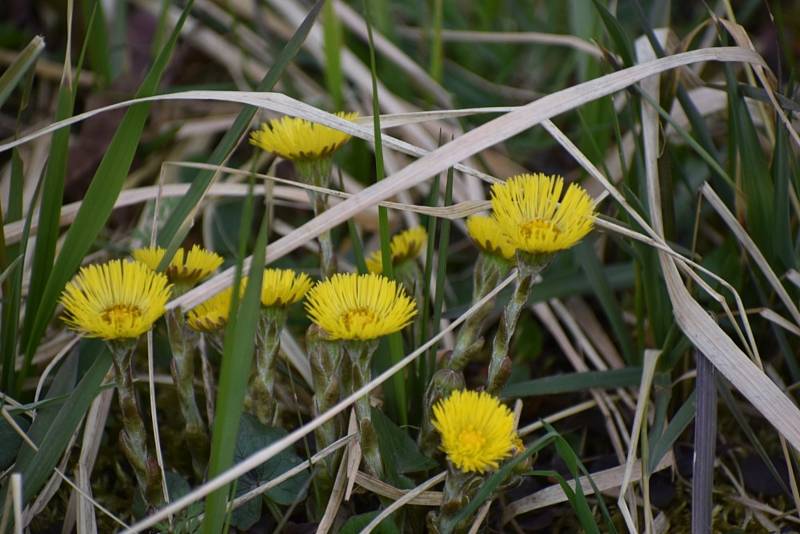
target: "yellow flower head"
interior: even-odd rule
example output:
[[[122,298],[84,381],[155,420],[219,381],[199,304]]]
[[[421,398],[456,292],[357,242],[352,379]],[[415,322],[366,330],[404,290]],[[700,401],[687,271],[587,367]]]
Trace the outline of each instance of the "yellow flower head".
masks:
[[[498,469],[500,461],[512,455],[519,443],[519,439],[514,429],[514,417],[510,410],[495,397],[485,392],[459,390],[452,393],[448,398],[438,402],[433,409],[434,416],[432,424],[441,435],[441,450],[445,452],[449,461],[461,471],[483,473],[489,470]]]
[[[103,264],[82,267],[77,275],[66,285],[60,299],[65,309],[63,319],[69,327],[77,331],[80,335],[111,340],[137,338],[150,329],[152,325],[165,311],[165,307],[170,295],[170,288],[167,277],[150,269],[142,263],[129,261],[113,260]]]
[[[359,340],[370,340],[399,331],[410,323],[417,312],[415,301],[408,297],[400,284],[383,276],[372,273],[360,275],[352,274],[336,274],[329,279],[318,283],[309,291],[306,301],[306,309],[310,319],[325,331],[330,339]]]
[[[570,248],[592,230],[594,217],[594,203],[586,191],[578,185],[571,184],[561,199],[564,180],[559,176],[548,176],[541,173],[519,175],[508,179],[505,183],[492,185],[492,202],[493,216],[502,230],[516,249],[529,253],[550,253]]]
[[[390,243],[390,248],[393,265],[398,265],[408,260],[416,258],[427,242],[427,232],[421,225],[394,235]],[[366,260],[367,269],[372,273],[379,273],[383,272],[381,249],[374,251]]]
[[[299,118],[285,116],[281,118],[262,123],[259,130],[251,132],[250,143],[266,151],[275,153],[286,159],[294,161],[302,161],[326,158],[331,155],[350,139],[350,135],[338,130]],[[352,121],[358,117],[358,113],[338,112],[337,116],[345,120]]]
[[[303,298],[312,285],[312,281],[308,275],[304,273],[297,273],[288,269],[265,269],[263,277],[261,295],[261,304],[265,307],[284,307],[295,303]]]
[[[233,292],[232,287],[228,287],[189,311],[186,317],[188,326],[196,331],[203,332],[212,332],[220,329],[227,325]]]
[[[224,262],[222,257],[197,245],[193,245],[187,254],[182,247],[178,249],[164,272],[172,283],[184,285],[193,285],[210,275]],[[166,251],[163,247],[148,247],[133,250],[132,255],[136,260],[145,264],[153,270],[157,269]]]
[[[503,258],[508,261],[514,260],[515,254],[515,249],[501,229],[497,222],[493,217],[480,215],[476,215],[468,218],[466,222],[467,230],[469,235],[475,243],[484,253]]]

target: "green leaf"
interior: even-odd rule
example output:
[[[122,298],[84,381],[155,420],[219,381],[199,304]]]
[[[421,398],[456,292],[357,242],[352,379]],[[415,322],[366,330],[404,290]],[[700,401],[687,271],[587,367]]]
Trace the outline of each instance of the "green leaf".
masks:
[[[505,387],[501,394],[502,398],[514,398],[567,393],[592,389],[611,389],[635,386],[641,381],[641,367],[626,367],[626,368],[601,371],[578,372],[552,376],[511,384]]]
[[[266,427],[251,415],[245,414],[242,418],[237,439],[234,461],[238,463],[257,451],[286,436],[287,432],[281,428]],[[238,479],[236,495],[241,495],[279,476],[303,461],[291,450],[285,450]],[[280,505],[289,505],[303,497],[302,493],[310,473],[302,472],[266,492],[265,497]],[[231,525],[243,530],[250,529],[261,517],[262,498],[258,496],[234,511],[231,518]]]
[[[381,512],[376,511],[354,516],[348,519],[339,532],[342,534],[358,534]],[[392,519],[389,517],[381,521],[382,522],[371,531],[377,534],[399,534],[401,532]]]
[[[36,36],[30,42],[19,54],[10,66],[5,70],[0,78],[0,108],[4,104],[6,100],[28,70],[34,63],[44,49],[45,45],[44,39],[40,36]]]
[[[623,66],[628,67],[635,65],[635,56],[632,42],[620,23],[599,0],[592,0],[596,10],[600,13],[600,17],[617,49],[623,61]]]
[[[9,467],[13,463],[23,441],[21,436],[17,432],[5,419],[0,419],[0,472]],[[18,415],[11,415],[12,418],[23,431],[27,431],[30,425],[30,421]]]
[[[96,340],[82,342],[79,352],[82,358],[93,362],[73,390],[71,385],[77,372],[78,358],[76,353],[65,361],[48,393],[48,397],[61,395],[71,389],[69,397],[62,405],[52,405],[41,409],[28,434],[40,449],[36,453],[29,447],[21,448],[17,460],[16,470],[22,473],[24,483],[24,501],[27,502],[33,497],[52,474],[54,468],[61,457],[68,443],[98,392],[102,382],[111,365],[111,356],[105,344]]]
[[[372,408],[372,421],[378,436],[379,445],[383,461],[390,473],[401,474],[418,472],[433,468],[438,464],[430,458],[422,454],[416,444],[407,433],[379,410]]]
[[[333,0],[325,0],[324,4],[323,13],[324,50],[325,56],[325,79],[327,88],[336,110],[341,110],[344,103],[342,90],[343,84],[343,77],[341,67],[341,51],[343,38],[342,33],[341,24],[335,12]]]
[[[648,471],[652,473],[657,465],[694,418],[695,410],[695,392],[693,391],[673,417],[663,434],[651,442],[649,457]]]
[[[33,355],[56,307],[59,294],[80,265],[84,257],[105,225],[127,177],[149,112],[150,103],[135,105],[128,109],[115,133],[107,150],[97,169],[74,221],[66,233],[61,252],[56,260],[44,290],[40,305],[37,309],[26,348],[23,367],[17,379],[18,388],[26,378]],[[150,96],[154,94],[174,48],[183,25],[193,4],[193,0],[189,0],[168,42],[157,58],[137,92],[136,97]]]

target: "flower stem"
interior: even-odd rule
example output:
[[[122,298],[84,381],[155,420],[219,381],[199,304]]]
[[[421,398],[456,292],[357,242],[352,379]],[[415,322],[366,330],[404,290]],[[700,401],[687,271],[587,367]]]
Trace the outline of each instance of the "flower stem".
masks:
[[[148,439],[145,425],[137,400],[133,379],[132,358],[136,343],[110,343],[116,376],[116,387],[118,395],[118,401],[122,417],[123,428],[119,435],[119,440],[122,450],[133,469],[145,502],[152,506],[160,504],[162,500],[161,477],[157,462],[148,449]]]
[[[277,403],[274,392],[277,369],[277,358],[280,346],[280,333],[286,321],[286,310],[279,307],[274,307],[262,310],[256,340],[256,367],[255,372],[251,378],[248,401],[251,410],[263,425],[269,426],[273,424],[273,419],[276,413]]]
[[[496,332],[493,343],[487,383],[487,391],[492,394],[497,395],[507,382],[511,371],[511,361],[508,354],[510,344],[520,313],[527,303],[530,294],[535,272],[525,269],[520,269],[516,282],[512,298],[505,308]]]
[[[484,476],[474,473],[462,472],[448,462],[448,466],[443,493],[442,505],[438,514],[431,513],[428,518],[429,531],[438,534],[446,534],[467,532],[472,522],[472,517],[466,518],[458,523],[454,521],[458,512],[472,500],[484,480]]]
[[[376,432],[371,420],[371,407],[368,394],[356,400],[355,407],[358,420],[362,453],[368,471],[372,476],[382,477],[383,469]],[[346,350],[350,359],[352,375],[351,391],[356,391],[369,382],[371,371],[370,367],[372,356],[378,345],[376,340],[369,341],[354,341],[347,343]]]
[[[320,187],[328,187],[329,185],[332,162],[330,158],[322,158],[302,162],[298,161],[294,162],[298,172],[306,183]],[[337,264],[330,229],[317,236],[320,249],[320,267],[323,279],[331,277],[337,270]],[[314,211],[314,215],[318,216],[327,210],[328,204],[327,195],[314,191],[309,191],[309,195]]]
[[[184,438],[192,460],[192,465],[196,476],[201,480],[205,472],[209,453],[207,429],[197,404],[194,386],[196,350],[199,340],[199,334],[190,329],[186,326],[183,314],[179,311],[169,311],[166,316],[168,336],[173,358],[171,362],[170,370],[175,384],[180,408],[184,421]]]

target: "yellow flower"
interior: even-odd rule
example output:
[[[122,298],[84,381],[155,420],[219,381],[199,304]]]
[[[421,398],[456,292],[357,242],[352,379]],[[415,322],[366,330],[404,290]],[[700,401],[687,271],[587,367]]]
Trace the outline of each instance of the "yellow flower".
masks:
[[[222,257],[197,245],[193,245],[187,255],[182,247],[178,249],[164,272],[172,283],[184,285],[193,285],[211,274],[224,262]],[[157,269],[166,251],[163,247],[147,247],[133,250],[132,255],[136,260],[145,264],[153,270]]]
[[[137,338],[150,329],[152,325],[165,311],[165,307],[170,295],[170,288],[167,277],[150,269],[142,263],[129,261],[113,260],[104,264],[83,266],[73,280],[66,285],[60,299],[65,309],[63,319],[68,326],[84,336],[111,340]]]
[[[563,178],[559,176],[548,176],[541,173],[520,175],[510,178],[505,183],[492,185],[492,201],[493,217],[507,236],[512,246],[527,253],[550,253],[569,248],[585,236],[593,228],[594,214],[594,203],[586,191],[578,185],[570,184],[562,200]]]
[[[437,403],[433,408],[434,416],[432,423],[441,436],[441,450],[445,452],[449,461],[461,471],[483,473],[489,470],[498,469],[500,461],[510,456],[519,443],[519,439],[514,429],[514,417],[510,410],[495,397],[485,392],[460,390],[454,392],[447,398]]]
[[[229,287],[190,310],[186,317],[188,326],[194,330],[202,332],[210,332],[218,330],[224,327],[227,323],[231,304],[232,294],[232,287]]]
[[[393,265],[398,265],[410,259],[415,259],[427,242],[427,232],[422,226],[418,226],[393,236],[390,245],[391,256]],[[369,271],[373,273],[380,273],[383,271],[381,250],[380,249],[373,252],[366,260],[366,264]]]
[[[370,340],[399,331],[410,323],[417,312],[415,301],[408,297],[400,284],[383,276],[372,273],[362,275],[352,274],[336,274],[329,279],[318,283],[309,291],[306,301],[306,309],[311,320],[325,331],[330,339],[359,340]]]
[[[513,260],[515,256],[515,249],[509,241],[494,218],[489,216],[476,215],[468,218],[466,224],[467,230],[469,235],[475,243],[484,253],[504,258],[509,261]]]
[[[261,304],[265,307],[270,307],[274,306],[281,307],[290,305],[297,302],[303,298],[312,285],[312,281],[308,275],[304,273],[297,273],[288,269],[265,269],[263,277],[261,295]]]
[[[262,123],[259,130],[251,132],[250,143],[266,151],[273,152],[288,160],[299,161],[327,158],[331,155],[350,139],[350,135],[338,130],[299,118],[285,116],[281,118]],[[337,116],[345,120],[352,121],[358,117],[358,113],[352,113],[338,112]]]

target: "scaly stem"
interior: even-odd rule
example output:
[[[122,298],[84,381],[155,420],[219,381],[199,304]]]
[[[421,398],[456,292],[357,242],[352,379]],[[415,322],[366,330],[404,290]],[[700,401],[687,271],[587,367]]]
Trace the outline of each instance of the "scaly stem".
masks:
[[[488,374],[487,391],[492,394],[497,395],[505,385],[511,372],[511,361],[508,355],[509,346],[521,311],[526,306],[535,273],[525,271],[521,269],[516,281],[514,292],[510,301],[505,308],[493,341],[492,351]]]
[[[454,348],[451,353],[447,367],[454,370],[462,370],[476,353],[483,347],[484,340],[480,335],[483,322],[494,306],[495,299],[491,299],[468,317],[459,330]],[[480,254],[475,270],[473,288],[473,303],[478,301],[495,288],[500,279],[508,272],[509,263]]]
[[[383,470],[376,431],[371,420],[371,407],[368,393],[357,400],[355,404],[357,419],[358,417],[362,453],[367,469],[370,474],[379,478],[382,476]],[[352,375],[351,391],[353,392],[361,388],[369,382],[371,371],[370,367],[372,355],[378,347],[377,339],[368,341],[352,341],[348,342],[345,349],[350,359]]]
[[[254,413],[261,423],[268,426],[273,424],[273,419],[276,413],[277,403],[274,392],[277,369],[277,358],[280,346],[280,333],[286,321],[286,310],[281,307],[271,307],[262,310],[256,340],[256,368],[250,382],[248,402],[250,410]]]
[[[199,341],[199,334],[187,327],[182,312],[173,310],[166,314],[168,336],[173,357],[170,368],[177,394],[180,408],[184,421],[184,438],[192,460],[193,469],[197,478],[202,479],[206,468],[209,452],[209,443],[207,429],[197,404],[194,386],[196,349]]]
[[[456,514],[473,499],[485,477],[479,474],[462,472],[448,462],[448,466],[443,493],[443,500],[438,514],[431,512],[428,517],[428,531],[437,534],[446,534],[467,532],[474,518],[469,517],[458,523],[454,522]]]
[[[294,161],[298,173],[306,183],[319,187],[329,187],[329,181],[332,165],[331,158],[323,158],[315,160],[299,161]],[[331,277],[337,270],[337,264],[330,229],[317,236],[320,249],[320,267],[323,279]],[[309,191],[309,195],[314,211],[315,216],[318,216],[327,210],[328,202],[326,194],[314,191]]]
[[[117,385],[118,401],[122,417],[123,428],[120,432],[119,439],[120,445],[124,454],[133,468],[137,481],[146,503],[152,506],[162,503],[161,475],[156,459],[151,455],[148,449],[148,439],[145,425],[137,400],[133,379],[132,358],[135,347],[135,342],[109,343],[113,359]]]

